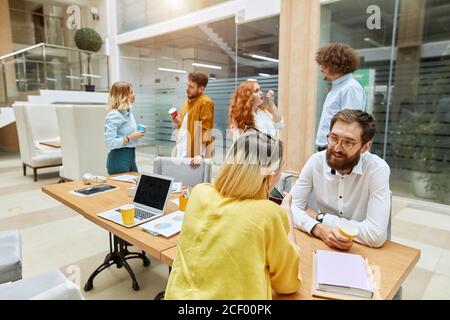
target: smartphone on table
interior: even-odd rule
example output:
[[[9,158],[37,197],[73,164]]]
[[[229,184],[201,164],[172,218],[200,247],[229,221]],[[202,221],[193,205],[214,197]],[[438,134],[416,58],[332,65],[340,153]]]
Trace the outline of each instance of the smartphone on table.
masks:
[[[282,200],[283,200],[284,196],[275,186],[270,193],[269,196],[269,200],[270,200],[278,204],[281,204]]]

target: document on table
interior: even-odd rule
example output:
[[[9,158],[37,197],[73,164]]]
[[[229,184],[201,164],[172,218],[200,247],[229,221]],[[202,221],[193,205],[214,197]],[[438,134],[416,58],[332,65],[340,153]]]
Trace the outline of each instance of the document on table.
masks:
[[[178,210],[141,225],[144,230],[154,235],[162,235],[166,237],[169,237],[181,231],[181,227],[184,219],[184,212]]]
[[[139,178],[138,176],[131,175],[125,174],[110,178],[109,179],[122,182],[137,183],[137,182]]]

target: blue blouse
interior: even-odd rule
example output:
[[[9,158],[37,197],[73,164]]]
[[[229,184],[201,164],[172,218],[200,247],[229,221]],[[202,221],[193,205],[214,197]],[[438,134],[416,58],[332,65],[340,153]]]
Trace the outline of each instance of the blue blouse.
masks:
[[[114,109],[108,113],[105,120],[105,125],[104,138],[107,148],[111,150],[125,147],[128,148],[134,148],[137,144],[137,140],[133,140],[128,143],[124,143],[124,137],[136,131],[137,126],[133,114],[129,111],[121,111]]]

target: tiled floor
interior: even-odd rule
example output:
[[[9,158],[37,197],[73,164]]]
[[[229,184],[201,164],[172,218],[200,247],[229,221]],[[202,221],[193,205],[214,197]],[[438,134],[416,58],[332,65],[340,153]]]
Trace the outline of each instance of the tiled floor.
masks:
[[[22,237],[23,269],[23,277],[29,277],[56,267],[65,273],[71,280],[83,286],[90,274],[103,260],[108,250],[108,233],[82,217],[70,209],[40,191],[43,185],[56,183],[58,179],[58,168],[41,169],[38,182],[33,182],[31,174],[23,177],[20,160],[17,154],[0,153],[0,230],[19,229]],[[442,205],[393,196],[392,240],[421,249],[421,258],[403,285],[403,299],[450,299],[450,207]],[[125,270],[112,268],[102,272],[94,281],[94,289],[82,294],[88,299],[153,299],[156,294],[164,289],[168,278],[168,267],[151,258],[151,265],[145,268],[139,260],[130,261],[141,288],[138,292],[132,290],[130,278]],[[141,171],[152,172],[152,157],[138,153],[138,165]],[[214,167],[212,176],[216,174],[218,167]]]

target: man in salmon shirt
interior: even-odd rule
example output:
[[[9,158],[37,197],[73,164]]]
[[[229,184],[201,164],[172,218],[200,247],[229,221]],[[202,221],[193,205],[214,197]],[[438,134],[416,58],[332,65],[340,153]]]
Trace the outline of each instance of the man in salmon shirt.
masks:
[[[214,120],[214,103],[212,99],[203,93],[208,83],[208,77],[204,73],[195,71],[188,74],[188,80],[186,86],[186,90],[187,98],[181,109],[180,115],[171,119],[177,126],[179,130],[177,137],[176,152],[176,157],[187,157],[192,158],[191,167],[195,168],[200,166],[203,158],[211,158],[213,154],[213,144],[214,138],[213,134]]]

